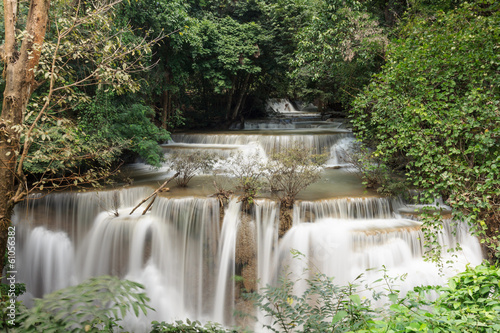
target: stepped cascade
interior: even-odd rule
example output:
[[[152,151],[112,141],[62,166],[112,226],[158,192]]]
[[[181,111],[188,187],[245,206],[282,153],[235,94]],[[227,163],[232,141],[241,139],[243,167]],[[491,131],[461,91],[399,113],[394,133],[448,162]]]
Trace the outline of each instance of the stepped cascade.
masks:
[[[245,123],[244,129],[238,131],[176,134],[164,147],[167,160],[173,151],[215,151],[227,157],[236,151],[258,151],[264,160],[272,151],[281,150],[298,142],[329,155],[327,165],[319,182],[301,193],[293,209],[293,226],[282,239],[278,238],[279,203],[267,194],[257,199],[251,211],[244,211],[236,195],[232,197],[222,211],[218,199],[209,195],[214,192],[209,175],[195,177],[186,189],[174,188],[157,198],[151,210],[142,216],[142,208],[130,215],[131,210],[157,186],[159,180],[167,178],[174,172],[165,168],[153,170],[140,163],[129,166],[127,170],[138,178],[134,184],[117,188],[79,193],[58,193],[32,198],[16,208],[14,222],[17,228],[19,279],[27,285],[26,301],[64,287],[77,284],[88,277],[109,274],[143,283],[155,312],[148,313],[148,318],[126,318],[126,325],[132,332],[146,331],[151,320],[168,321],[185,319],[220,322],[226,325],[236,324],[233,313],[241,301],[235,275],[242,275],[245,288],[257,289],[268,284],[276,283],[278,276],[286,270],[299,274],[305,266],[312,264],[340,284],[349,282],[368,269],[386,267],[393,275],[409,273],[402,290],[408,290],[417,285],[443,283],[447,275],[463,269],[466,263],[479,264],[482,258],[478,241],[470,235],[466,226],[447,221],[438,238],[440,243],[447,248],[460,242],[462,249],[454,259],[455,265],[446,269],[443,277],[432,264],[422,261],[423,247],[420,223],[409,214],[415,206],[398,198],[382,198],[371,192],[366,192],[343,157],[353,139],[352,134],[338,122],[321,121],[297,110],[283,112],[286,117]],[[293,249],[299,251],[308,260],[295,260],[289,252]],[[367,279],[376,278],[374,270],[367,274]],[[224,168],[224,161],[217,167]]]

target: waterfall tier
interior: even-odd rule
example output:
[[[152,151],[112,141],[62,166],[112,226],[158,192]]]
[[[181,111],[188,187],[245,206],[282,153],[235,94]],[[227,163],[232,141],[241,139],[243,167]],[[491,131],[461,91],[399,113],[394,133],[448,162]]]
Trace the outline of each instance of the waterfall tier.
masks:
[[[296,249],[324,273],[336,277],[336,281],[347,282],[366,269],[384,265],[398,273],[409,272],[413,278],[406,288],[421,283],[443,282],[436,269],[431,269],[421,258],[423,250],[420,223],[400,217],[398,211],[404,208],[409,209],[401,200],[381,198],[356,198],[297,202],[294,212],[294,225],[280,242],[277,236],[279,205],[274,201],[260,198],[249,216],[241,211],[241,204],[235,197],[228,205],[221,225],[219,202],[213,198],[157,198],[152,210],[145,215],[128,213],[150,190],[141,187],[114,191],[54,194],[17,206],[15,223],[20,231],[18,237],[23,250],[18,252],[20,265],[29,269],[19,270],[19,280],[25,282],[30,294],[39,297],[56,289],[80,282],[87,277],[105,274],[112,274],[143,283],[155,309],[146,320],[172,320],[182,318],[217,321],[227,324],[233,324],[232,312],[234,308],[236,291],[233,276],[237,274],[247,274],[238,263],[244,261],[255,270],[251,273],[260,281],[254,287],[274,282],[284,267],[300,270],[302,265],[291,260],[290,251]],[[466,227],[462,226],[454,233],[450,221],[442,231],[439,239],[443,246],[452,246],[457,242],[462,243],[463,252],[459,267],[463,266],[465,259],[476,264],[482,259],[478,241],[469,235]],[[135,331],[140,331],[145,322],[131,320],[128,325]]]

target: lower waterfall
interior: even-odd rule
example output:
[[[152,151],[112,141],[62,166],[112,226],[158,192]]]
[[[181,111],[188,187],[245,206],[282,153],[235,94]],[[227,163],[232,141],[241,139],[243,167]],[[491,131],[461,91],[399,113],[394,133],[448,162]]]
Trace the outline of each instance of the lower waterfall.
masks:
[[[423,246],[419,222],[404,217],[399,211],[409,207],[399,199],[373,198],[349,198],[296,202],[294,213],[294,225],[280,241],[277,235],[279,204],[273,200],[258,199],[251,212],[242,213],[241,204],[234,196],[226,207],[222,226],[219,203],[216,198],[187,197],[181,198],[157,198],[151,210],[144,215],[139,210],[130,215],[130,211],[151,189],[144,187],[134,187],[115,191],[55,194],[32,200],[16,208],[14,222],[18,230],[19,258],[19,281],[26,283],[28,294],[23,298],[40,297],[57,289],[76,284],[91,276],[109,274],[143,283],[155,312],[150,312],[148,318],[127,318],[126,323],[135,332],[147,331],[149,322],[183,320],[217,321],[227,325],[236,324],[232,314],[236,307],[237,290],[234,277],[245,269],[238,261],[238,232],[244,222],[254,240],[251,246],[254,256],[251,267],[256,278],[254,288],[274,283],[285,269],[298,273],[307,265],[312,264],[325,274],[335,277],[336,284],[345,284],[364,272],[368,279],[374,278],[365,269],[386,267],[392,275],[408,273],[404,291],[417,285],[443,283],[446,276],[464,268],[465,263],[478,264],[482,258],[478,240],[468,234],[467,227],[461,225],[453,232],[452,221],[447,221],[438,240],[446,247],[461,243],[462,250],[454,260],[456,265],[446,270],[444,278],[434,266],[422,260]],[[291,259],[291,249],[303,254],[304,260]]]

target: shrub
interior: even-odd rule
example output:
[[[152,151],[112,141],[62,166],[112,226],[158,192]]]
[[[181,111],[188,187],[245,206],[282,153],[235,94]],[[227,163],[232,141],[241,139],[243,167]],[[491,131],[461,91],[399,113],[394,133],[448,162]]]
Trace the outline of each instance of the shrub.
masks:
[[[212,153],[204,152],[193,152],[189,153],[181,152],[176,151],[170,155],[169,164],[170,168],[179,174],[175,179],[178,186],[185,187],[187,186],[189,182],[193,177],[201,172],[209,170],[214,164],[216,160],[216,155]]]
[[[258,151],[250,154],[244,154],[240,151],[231,156],[228,160],[228,174],[236,179],[236,187],[243,191],[243,195],[238,199],[244,203],[244,209],[249,209],[254,204],[254,200],[263,185],[264,167],[265,165]]]
[[[275,152],[271,154],[271,158],[266,167],[269,183],[271,187],[275,192],[283,205],[288,208],[292,207],[294,201],[297,194],[311,184],[315,182],[319,179],[322,170],[321,166],[326,162],[326,154],[314,154],[312,150],[307,148],[302,144],[297,142],[287,149],[280,152]]]
[[[30,309],[25,309],[15,319],[20,324],[19,331],[24,333],[35,332],[112,332],[121,328],[119,321],[131,310],[137,317],[141,311],[145,315],[150,308],[147,304],[149,300],[143,291],[143,286],[135,282],[120,279],[116,277],[106,276],[92,278],[78,285],[65,288],[44,296],[42,299],[35,299],[35,305]]]
[[[500,331],[500,294],[499,290],[500,272],[498,268],[484,264],[474,268],[468,267],[465,272],[460,273],[449,279],[448,286],[443,287],[437,286],[428,286],[415,288],[413,292],[400,299],[393,298],[393,304],[385,312],[382,320],[373,321],[366,330],[360,332],[410,332],[414,331],[425,332],[468,332],[472,333],[478,332],[491,333]],[[439,295],[435,301],[429,301],[427,296],[430,291]]]
[[[277,286],[268,285],[256,293],[248,294],[247,297],[253,301],[257,309],[261,311],[268,319],[266,323],[260,323],[265,328],[275,333],[288,332],[315,332],[319,333],[328,332],[343,332],[354,331],[366,327],[366,323],[374,316],[375,312],[371,306],[370,299],[360,297],[357,289],[361,284],[360,276],[356,279],[355,283],[344,286],[338,286],[333,283],[334,277],[329,277],[324,274],[306,269],[299,278],[287,273],[281,277]],[[296,286],[305,284],[305,289],[301,294],[297,294]],[[299,252],[291,250],[295,258],[304,256]]]
[[[177,321],[174,323],[157,322],[153,322],[153,327],[151,333],[237,333],[237,331],[224,328],[224,327],[219,324],[215,323],[208,323],[204,325],[197,321],[191,321],[187,318],[186,322],[181,321]]]
[[[275,152],[271,154],[271,158],[266,167],[266,171],[271,190],[276,194],[280,201],[280,216],[279,237],[283,236],[292,226],[292,218],[290,210],[293,206],[297,194],[311,184],[319,180],[322,170],[321,166],[326,162],[326,154],[314,154],[312,150],[305,147],[302,143],[296,142],[289,148],[280,152]]]
[[[359,142],[354,144],[350,150],[345,152],[345,160],[352,165],[354,171],[363,181],[364,186],[375,189],[381,194],[389,196],[395,196],[400,195],[405,192],[408,188],[404,177],[396,174],[394,169],[391,168],[381,161],[378,155]]]

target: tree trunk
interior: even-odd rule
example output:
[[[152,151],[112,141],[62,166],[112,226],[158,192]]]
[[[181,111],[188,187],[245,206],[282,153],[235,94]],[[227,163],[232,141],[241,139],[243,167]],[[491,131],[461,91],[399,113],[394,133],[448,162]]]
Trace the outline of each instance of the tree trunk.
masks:
[[[285,235],[288,230],[292,227],[293,223],[293,209],[294,199],[287,197],[280,199],[280,205],[279,226],[278,235],[280,239]]]
[[[231,116],[231,110],[232,102],[235,90],[236,82],[236,76],[234,76],[232,82],[231,90],[230,90],[226,106],[226,119],[227,121],[231,121],[230,114]]]
[[[170,120],[172,112],[171,102],[172,98],[170,90],[167,88],[170,86],[171,80],[171,76],[170,71],[167,67],[165,75],[166,83],[167,87],[163,93],[163,100],[161,120],[161,124],[162,128],[167,130],[168,128],[168,121]]]
[[[17,1],[9,0],[4,0],[5,36],[5,43],[0,54],[1,59],[4,64],[5,85],[0,122],[0,248],[0,254],[2,259],[6,249],[8,233],[8,229],[14,205],[22,200],[27,193],[25,185],[25,179],[21,166],[17,167],[17,157],[20,151],[20,127],[23,122],[24,111],[35,86],[34,75],[34,69],[38,64],[48,21],[50,0],[32,0],[26,22],[26,32],[19,52],[15,38],[15,33],[17,17]],[[4,261],[0,260],[0,274],[3,270]]]
[[[243,84],[241,88],[240,94],[236,105],[234,109],[231,117],[230,120],[233,121],[238,118],[244,97],[246,95],[248,83],[250,77],[250,73],[248,73]]]
[[[170,96],[169,91],[166,89],[163,93],[163,97],[161,119],[161,128],[166,129],[168,128],[167,124],[168,122],[168,118],[170,106],[169,104]]]

